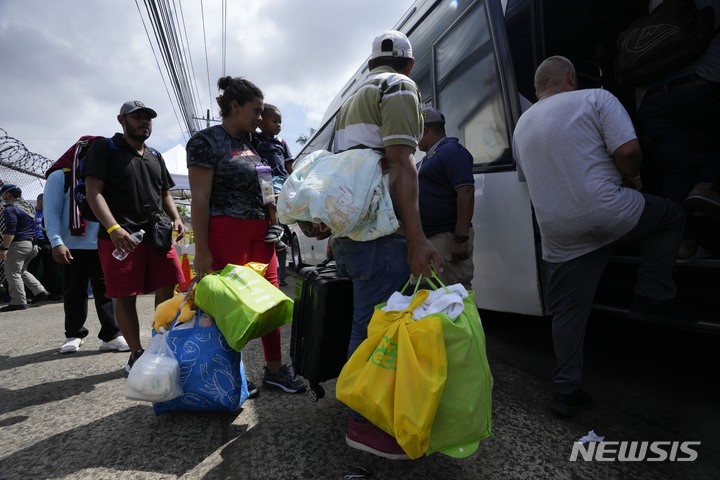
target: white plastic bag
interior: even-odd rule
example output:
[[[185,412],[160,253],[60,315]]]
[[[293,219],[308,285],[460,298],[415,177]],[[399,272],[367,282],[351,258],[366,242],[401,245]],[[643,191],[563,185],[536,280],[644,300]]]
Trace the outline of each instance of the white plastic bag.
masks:
[[[133,365],[127,380],[124,393],[126,399],[153,402],[162,402],[174,399],[184,394],[180,385],[180,366],[172,351],[167,344],[167,334],[163,332],[155,335],[151,340],[147,348],[140,358]]]

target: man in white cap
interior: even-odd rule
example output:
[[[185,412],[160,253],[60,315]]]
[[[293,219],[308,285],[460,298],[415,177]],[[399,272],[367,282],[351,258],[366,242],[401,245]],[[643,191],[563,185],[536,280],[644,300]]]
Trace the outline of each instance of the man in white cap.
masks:
[[[155,111],[138,101],[130,101],[123,104],[117,119],[123,128],[123,134],[117,133],[110,139],[98,139],[92,145],[85,159],[81,175],[85,177],[87,201],[103,228],[99,228],[97,245],[106,285],[106,297],[114,299],[115,318],[132,353],[125,369],[127,374],[143,352],[140,338],[136,299],[137,295],[155,291],[155,305],[172,298],[176,284],[184,279],[174,247],[167,250],[156,248],[152,240],[154,217],[163,213],[171,218],[173,228],[181,239],[185,229],[169,191],[174,185],[161,154],[144,143],[152,133],[152,121],[157,115]],[[136,245],[132,235],[142,230],[146,232],[143,241]],[[116,259],[112,252],[116,249],[129,253],[123,260]]]
[[[353,280],[354,306],[353,324],[348,352],[349,357],[367,336],[367,329],[375,305],[384,302],[407,281],[411,274],[431,275],[431,263],[442,270],[442,260],[437,251],[424,235],[421,224],[418,203],[418,183],[414,155],[422,130],[420,97],[416,84],[408,77],[414,65],[411,45],[407,37],[399,31],[387,30],[373,40],[371,57],[368,63],[370,74],[354,95],[341,107],[336,122],[334,148],[336,153],[351,149],[366,148],[384,151],[389,172],[391,197],[401,225],[400,230],[394,234],[363,242],[344,237],[333,237],[333,250],[340,272]],[[346,441],[349,446],[390,459],[408,459],[394,438],[369,422],[356,412],[352,412],[347,429]]]

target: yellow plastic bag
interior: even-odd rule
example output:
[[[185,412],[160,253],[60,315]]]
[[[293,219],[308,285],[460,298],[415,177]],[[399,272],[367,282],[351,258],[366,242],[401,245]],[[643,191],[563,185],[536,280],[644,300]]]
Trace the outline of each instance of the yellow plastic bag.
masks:
[[[171,325],[176,319],[178,323],[183,323],[193,318],[197,312],[193,307],[193,300],[194,294],[191,289],[189,293],[180,293],[161,303],[156,307],[154,317],[153,330],[159,333],[161,328],[165,328],[165,330],[169,330]]]
[[[441,320],[435,315],[415,321],[412,317],[412,310],[424,302],[429,292],[422,289],[414,297],[407,310],[385,312],[376,307],[368,328],[368,337],[353,354],[340,373],[336,386],[336,398],[364,416],[375,425],[392,435],[410,458],[419,458],[429,449],[430,433],[442,395],[447,375],[447,364]]]
[[[267,270],[268,265],[263,263],[255,262],[249,262],[245,264],[244,265],[244,266],[252,269],[262,276],[265,277]]]

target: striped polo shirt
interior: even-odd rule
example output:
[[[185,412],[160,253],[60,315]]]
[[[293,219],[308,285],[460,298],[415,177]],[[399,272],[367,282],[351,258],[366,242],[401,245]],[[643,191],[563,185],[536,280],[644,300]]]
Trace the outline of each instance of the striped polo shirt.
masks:
[[[413,80],[406,76],[398,73],[388,66],[374,68],[363,85],[344,103],[339,112],[335,128],[335,139],[333,147],[335,152],[361,147],[379,149],[392,145],[405,145],[416,148],[422,133],[422,122],[419,91]]]

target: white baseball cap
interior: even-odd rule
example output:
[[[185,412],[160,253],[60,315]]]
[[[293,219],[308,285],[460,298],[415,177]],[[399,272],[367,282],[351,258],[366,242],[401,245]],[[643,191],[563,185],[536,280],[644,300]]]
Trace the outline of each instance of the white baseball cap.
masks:
[[[406,35],[396,30],[386,30],[376,37],[373,42],[372,47],[371,59],[383,57],[413,58],[411,45]],[[391,42],[385,42],[389,40]]]

